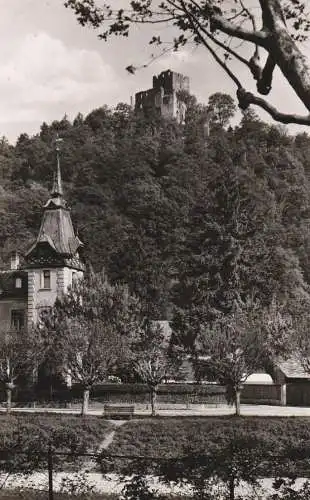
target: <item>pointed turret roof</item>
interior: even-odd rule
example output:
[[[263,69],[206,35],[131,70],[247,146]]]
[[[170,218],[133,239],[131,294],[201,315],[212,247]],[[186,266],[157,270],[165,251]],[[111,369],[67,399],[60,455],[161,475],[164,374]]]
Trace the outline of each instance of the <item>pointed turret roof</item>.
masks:
[[[45,205],[41,225],[37,239],[25,255],[26,266],[41,267],[53,265],[56,266],[63,265],[76,268],[84,268],[79,257],[79,250],[83,245],[74,230],[69,209],[63,196],[63,192],[60,163],[59,137],[56,141],[56,166],[53,178],[53,183],[50,198]]]
[[[52,197],[62,197],[63,195],[63,191],[61,174],[60,163],[60,153],[59,142],[62,140],[58,137],[57,136],[56,142],[56,146],[57,166],[55,172],[54,171],[53,185],[51,193]]]
[[[60,149],[59,144],[62,140],[57,135],[56,142],[56,167],[54,171],[53,178],[53,183],[51,193],[51,197],[46,204],[45,207],[46,208],[66,207],[66,202],[63,197],[63,191],[61,171],[60,164]]]

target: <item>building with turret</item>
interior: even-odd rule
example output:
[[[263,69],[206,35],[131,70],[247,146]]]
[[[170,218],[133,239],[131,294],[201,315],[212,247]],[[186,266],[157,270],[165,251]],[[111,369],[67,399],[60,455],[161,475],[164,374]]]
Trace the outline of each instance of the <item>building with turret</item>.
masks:
[[[190,91],[190,81],[188,77],[170,70],[166,70],[157,76],[153,76],[153,87],[150,89],[136,93],[135,98],[135,111],[147,114],[154,112],[166,118],[174,118],[177,122],[181,124],[185,122],[186,107],[185,103],[179,96],[181,91],[188,92]]]
[[[20,257],[17,252],[12,255],[10,269],[0,272],[0,330],[4,331],[10,328],[21,329],[34,323],[38,320],[41,311],[53,306],[57,297],[62,296],[75,279],[83,276],[85,266],[82,257],[82,249],[83,245],[74,230],[71,218],[71,214],[64,197],[61,174],[58,143],[56,149],[57,157],[52,188],[49,199],[43,208],[41,225],[36,239],[25,254]]]

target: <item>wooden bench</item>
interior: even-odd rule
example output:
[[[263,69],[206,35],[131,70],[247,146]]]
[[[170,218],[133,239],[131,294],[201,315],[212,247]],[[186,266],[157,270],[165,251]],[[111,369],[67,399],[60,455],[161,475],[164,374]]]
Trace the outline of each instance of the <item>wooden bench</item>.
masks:
[[[134,414],[135,409],[134,405],[115,405],[105,404],[104,407],[104,416],[113,419],[128,419],[130,420]]]

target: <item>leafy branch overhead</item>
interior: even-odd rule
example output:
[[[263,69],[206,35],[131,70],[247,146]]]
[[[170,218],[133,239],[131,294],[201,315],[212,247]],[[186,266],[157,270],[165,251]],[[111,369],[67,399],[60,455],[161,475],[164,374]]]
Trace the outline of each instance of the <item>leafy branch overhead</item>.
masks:
[[[149,44],[162,47],[163,41],[157,27],[164,25],[171,37],[171,50],[177,50],[190,42],[205,48],[236,85],[238,102],[241,109],[245,110],[252,104],[261,107],[277,121],[284,123],[293,123],[310,125],[310,64],[301,51],[298,44],[306,39],[310,28],[310,19],[305,0],[255,0],[249,8],[244,0],[135,0],[123,2],[124,7],[117,10],[107,3],[101,4],[95,0],[65,0],[65,6],[72,9],[83,26],[88,25],[99,30],[99,38],[107,40],[112,36],[128,37],[134,25],[139,24],[149,25],[151,33]],[[307,110],[305,116],[291,114],[277,110],[265,99],[247,90],[241,78],[242,72],[234,69],[234,60],[246,67],[248,71],[256,82],[257,90],[260,95],[268,95],[272,89],[273,75],[276,68],[280,70],[287,82],[297,95]],[[252,48],[250,57],[244,56],[248,51],[243,49],[244,43]],[[126,69],[133,74],[136,69],[131,63]]]

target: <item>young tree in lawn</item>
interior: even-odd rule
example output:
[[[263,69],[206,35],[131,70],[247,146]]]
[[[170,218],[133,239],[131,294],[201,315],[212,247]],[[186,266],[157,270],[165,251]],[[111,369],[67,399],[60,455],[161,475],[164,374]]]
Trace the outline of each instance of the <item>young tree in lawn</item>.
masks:
[[[1,333],[0,338],[0,381],[6,390],[7,402],[7,412],[10,414],[12,402],[12,393],[16,385],[18,377],[23,376],[28,373],[31,374],[37,367],[42,357],[42,344],[40,335],[33,330],[25,331],[26,330],[18,331],[11,329]]]
[[[129,294],[127,287],[119,284],[111,285],[108,281],[104,273],[87,275],[84,279],[76,281],[68,291],[42,319],[41,329],[43,329],[48,349],[48,358],[61,368],[62,372],[71,378],[72,382],[80,384],[83,390],[82,416],[88,412],[89,393],[94,384],[105,381],[114,368],[125,358],[127,341],[127,337],[139,321],[139,303],[137,299]]]
[[[205,376],[217,381],[227,387],[227,400],[235,405],[235,414],[240,416],[240,400],[242,387],[249,375],[260,369],[268,369],[279,356],[283,357],[289,352],[292,329],[291,318],[283,312],[281,307],[274,302],[270,307],[262,309],[257,305],[250,302],[237,308],[228,314],[217,317],[214,321],[202,326],[198,340],[197,352],[204,360]]]
[[[177,371],[179,364],[179,360],[175,353],[170,350],[170,332],[159,322],[146,320],[141,328],[133,333],[131,341],[131,353],[132,367],[134,371],[138,376],[148,387],[150,392],[151,406],[151,412],[152,416],[156,416],[156,399],[159,384],[165,380],[174,377]]]
[[[208,53],[229,77],[237,88],[237,98],[241,109],[246,109],[252,104],[261,107],[276,120],[285,123],[295,123],[310,125],[309,111],[310,107],[310,64],[300,48],[299,42],[304,41],[310,28],[310,22],[305,0],[256,0],[250,3],[243,0],[164,0],[160,2],[152,0],[123,1],[117,9],[112,2],[101,2],[97,0],[64,0],[65,6],[72,8],[82,26],[87,24],[99,31],[99,38],[106,40],[115,35],[125,37],[133,34],[135,25],[148,27],[149,43],[158,48],[159,53],[167,53],[167,37],[163,46],[161,26],[167,28],[167,35],[171,37],[171,50],[176,50],[193,43],[204,48]],[[242,66],[256,83],[258,94],[265,96],[271,92],[275,70],[280,70],[287,83],[305,106],[306,112],[304,116],[279,111],[265,99],[246,90]],[[137,68],[132,64],[126,68],[133,75]],[[241,48],[245,44],[249,51]]]
[[[91,322],[82,318],[74,319],[67,318],[63,324],[62,322],[64,336],[62,340],[63,363],[63,370],[67,376],[71,378],[73,382],[80,384],[83,389],[82,415],[87,414],[89,402],[89,397],[90,391],[94,384],[106,381],[109,375],[115,367],[123,355],[124,339],[121,335],[114,327],[103,320],[94,318]]]

